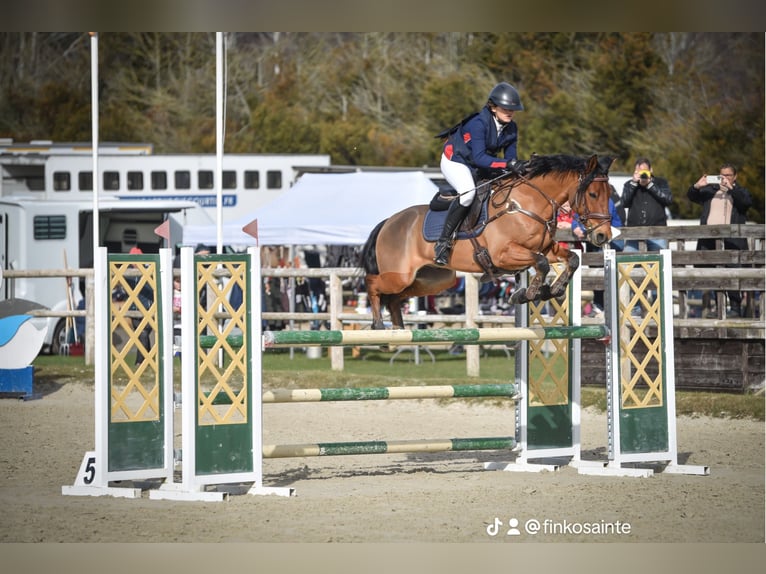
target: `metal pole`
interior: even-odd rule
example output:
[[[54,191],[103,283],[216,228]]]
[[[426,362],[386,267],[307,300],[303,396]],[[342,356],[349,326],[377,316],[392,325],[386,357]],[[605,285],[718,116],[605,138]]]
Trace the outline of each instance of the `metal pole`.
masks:
[[[217,197],[216,206],[217,236],[217,253],[222,255],[222,211],[223,207],[222,202],[222,166],[224,141],[223,126],[223,55],[224,51],[223,42],[223,33],[217,31],[216,36],[216,50],[217,54],[216,77],[216,100],[217,104],[216,121],[216,193]]]
[[[93,261],[95,262],[97,255],[100,241],[99,218],[99,188],[98,165],[99,128],[98,119],[99,112],[98,97],[98,34],[94,32],[90,32],[91,44],[91,87],[92,109],[92,146],[93,174],[92,178],[93,194]]]

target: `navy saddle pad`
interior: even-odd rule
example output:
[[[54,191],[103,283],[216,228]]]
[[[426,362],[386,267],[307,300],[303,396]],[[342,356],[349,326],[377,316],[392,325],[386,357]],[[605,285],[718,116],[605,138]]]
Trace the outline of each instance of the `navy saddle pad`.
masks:
[[[448,210],[434,211],[429,209],[426,214],[423,225],[423,236],[426,241],[436,241],[438,240],[445,222]],[[473,229],[469,231],[458,231],[457,235],[457,239],[466,239],[480,235],[485,226],[481,223]],[[488,202],[486,199],[482,204],[481,212],[478,221],[484,223],[487,219]]]

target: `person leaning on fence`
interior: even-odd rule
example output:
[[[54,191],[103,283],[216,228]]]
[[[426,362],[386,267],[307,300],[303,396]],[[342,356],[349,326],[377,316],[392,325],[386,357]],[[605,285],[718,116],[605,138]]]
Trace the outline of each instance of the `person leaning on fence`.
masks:
[[[622,204],[627,211],[627,218],[624,223],[626,227],[643,226],[667,226],[666,208],[672,204],[672,195],[667,179],[654,176],[649,158],[638,158],[635,163],[633,177],[623,185]],[[646,239],[648,251],[658,251],[667,247],[667,241],[663,239]],[[638,251],[638,240],[625,240],[624,251]]]
[[[515,112],[524,110],[518,91],[510,84],[502,82],[493,87],[482,110],[465,118],[457,125],[440,133],[436,137],[445,139],[440,165],[442,173],[447,181],[458,192],[458,197],[451,202],[440,238],[436,241],[434,262],[441,266],[447,265],[452,248],[452,236],[468,212],[475,196],[477,180],[487,177],[490,170],[507,170],[517,174],[523,172],[524,162],[517,160],[518,128],[513,120]],[[502,152],[503,158],[497,157]]]
[[[581,241],[585,236],[584,227],[575,223],[574,219],[576,214],[571,208],[570,202],[568,201],[561,205],[557,213],[557,229],[571,231],[578,240],[571,243],[564,241],[558,241],[562,246],[572,249],[582,250],[583,248]]]
[[[731,224],[744,224],[746,220],[746,212],[752,205],[752,198],[748,190],[737,183],[737,169],[730,163],[724,163],[719,169],[718,184],[715,176],[709,177],[705,173],[693,184],[688,188],[687,195],[689,200],[702,206],[700,225]],[[727,291],[730,310],[729,317],[742,317],[741,303],[743,298],[740,291]],[[728,237],[723,240],[725,250],[746,250],[748,246],[746,239]],[[716,238],[700,238],[697,243],[697,251],[716,250]],[[709,292],[703,296],[703,314],[707,309],[709,302]],[[726,267],[736,267],[736,264],[727,264]]]

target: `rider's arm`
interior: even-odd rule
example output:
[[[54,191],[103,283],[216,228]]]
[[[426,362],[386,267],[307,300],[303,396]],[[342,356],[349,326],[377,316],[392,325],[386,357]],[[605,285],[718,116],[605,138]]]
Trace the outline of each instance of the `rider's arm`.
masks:
[[[466,144],[470,147],[474,165],[475,167],[489,169],[505,169],[509,158],[499,158],[489,153],[488,154],[486,141],[488,129],[494,129],[494,126],[487,126],[480,117],[476,117],[467,124],[463,134],[466,139]]]

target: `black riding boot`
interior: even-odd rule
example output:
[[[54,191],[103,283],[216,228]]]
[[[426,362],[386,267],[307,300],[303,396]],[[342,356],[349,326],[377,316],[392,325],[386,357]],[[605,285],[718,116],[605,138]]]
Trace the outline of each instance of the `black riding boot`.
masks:
[[[452,247],[452,237],[455,230],[465,217],[470,208],[462,206],[456,198],[450,206],[443,229],[439,238],[435,245],[435,255],[434,262],[438,265],[442,266],[447,265]]]

